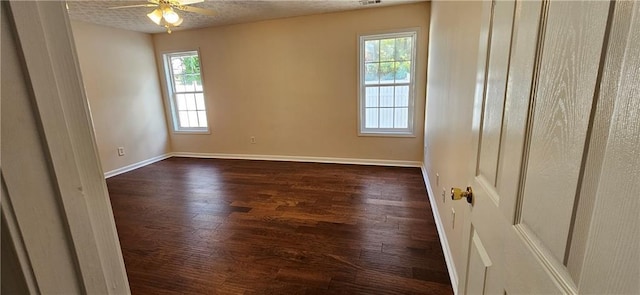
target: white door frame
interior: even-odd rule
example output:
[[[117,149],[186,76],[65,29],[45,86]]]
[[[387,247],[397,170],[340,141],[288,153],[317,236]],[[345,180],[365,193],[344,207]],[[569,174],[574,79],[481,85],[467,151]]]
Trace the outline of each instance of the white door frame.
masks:
[[[34,148],[44,152],[48,167],[44,168],[52,180],[55,200],[59,206],[50,209],[62,219],[67,230],[49,233],[65,238],[69,247],[68,251],[74,259],[76,281],[82,294],[129,294],[130,291],[107,189],[99,159],[89,107],[79,69],[75,46],[65,5],[63,1],[12,1],[2,3],[2,8],[8,16],[8,30],[12,32],[21,61],[25,84],[30,88],[30,96],[23,99],[31,100],[31,107],[42,145]],[[37,290],[41,293],[48,293],[45,285],[40,282],[55,276],[56,265],[48,266],[46,270],[36,268],[48,264],[44,255],[32,255],[39,251],[49,251],[46,242],[34,243],[37,238],[25,221],[48,222],[40,218],[38,210],[23,210],[13,205],[31,197],[36,204],[38,199],[48,196],[30,196],[31,187],[49,185],[9,176],[24,172],[19,164],[6,160],[24,157],[32,147],[25,147],[22,151],[3,154],[6,163],[2,168],[3,182],[7,189],[3,195],[2,212],[11,230],[11,238],[19,257],[30,290]],[[3,121],[3,125],[14,123]],[[13,144],[5,141],[5,145]]]

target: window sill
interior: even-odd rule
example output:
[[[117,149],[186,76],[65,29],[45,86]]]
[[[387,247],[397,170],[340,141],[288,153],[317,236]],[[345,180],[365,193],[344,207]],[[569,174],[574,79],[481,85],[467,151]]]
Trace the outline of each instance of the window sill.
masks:
[[[360,132],[359,131],[358,136],[365,137],[393,137],[412,138],[416,138],[415,134],[411,133],[402,133],[382,132]]]
[[[175,131],[174,129],[173,134],[180,135],[209,135],[212,133],[208,130],[204,131]]]

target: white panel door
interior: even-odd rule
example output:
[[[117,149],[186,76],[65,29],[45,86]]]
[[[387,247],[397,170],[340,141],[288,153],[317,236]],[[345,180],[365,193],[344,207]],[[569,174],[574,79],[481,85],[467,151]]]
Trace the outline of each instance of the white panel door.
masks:
[[[590,116],[599,79],[599,71],[610,6],[610,2],[572,1],[486,1],[484,5],[479,64],[473,129],[475,138],[472,147],[477,155],[469,183],[473,190],[473,201],[465,229],[470,237],[466,257],[467,263],[466,282],[458,289],[467,294],[554,293],[577,293],[576,279],[566,268],[571,242],[571,235],[580,180],[584,165],[583,158],[590,126]]]
[[[505,264],[503,258],[504,234],[509,222],[500,212],[500,197],[496,190],[501,144],[502,126],[511,51],[511,41],[514,25],[515,1],[486,1],[483,6],[483,12],[479,54],[479,59],[474,120],[474,134],[478,134],[475,140],[478,144],[473,146],[477,156],[472,169],[473,178],[470,182],[473,189],[473,203],[470,214],[469,222],[464,225],[464,232],[470,234],[467,257],[466,282],[460,287],[469,294],[492,294],[503,293],[505,282]]]

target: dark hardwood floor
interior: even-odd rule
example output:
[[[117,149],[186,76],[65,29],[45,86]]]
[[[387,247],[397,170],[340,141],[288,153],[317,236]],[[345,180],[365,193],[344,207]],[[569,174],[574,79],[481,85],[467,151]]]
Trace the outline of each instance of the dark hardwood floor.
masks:
[[[452,294],[451,287],[444,259],[420,170],[413,168],[261,161],[172,158],[108,179],[107,183],[129,280],[133,294]]]

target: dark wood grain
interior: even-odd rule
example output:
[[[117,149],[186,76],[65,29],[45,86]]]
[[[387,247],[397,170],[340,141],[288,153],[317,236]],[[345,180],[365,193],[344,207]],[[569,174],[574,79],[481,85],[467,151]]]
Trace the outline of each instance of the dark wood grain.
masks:
[[[111,178],[107,182],[132,294],[433,294],[451,294],[452,290],[420,170],[415,168],[259,161],[172,158]]]

